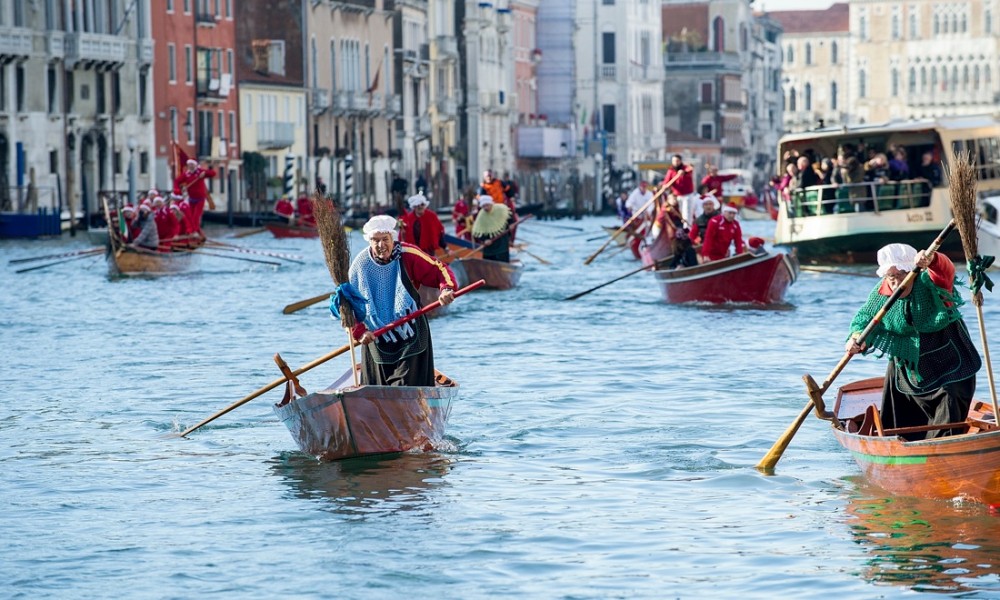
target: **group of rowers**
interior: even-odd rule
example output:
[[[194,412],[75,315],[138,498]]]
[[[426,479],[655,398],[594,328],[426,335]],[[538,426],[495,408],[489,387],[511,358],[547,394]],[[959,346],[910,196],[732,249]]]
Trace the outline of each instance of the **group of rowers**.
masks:
[[[654,193],[647,181],[641,181],[631,193],[619,199],[618,212],[624,223],[628,224],[629,243],[636,258],[641,258],[641,248],[652,246],[662,239],[667,242],[671,250],[668,268],[687,267],[710,261],[719,260],[729,256],[731,247],[738,255],[746,249],[740,224],[736,219],[738,207],[730,205],[722,206],[720,200],[723,182],[736,176],[719,176],[716,168],[711,168],[695,193],[693,179],[693,167],[683,163],[681,155],[673,155],[671,168],[667,172],[661,184],[667,187],[654,204]],[[759,238],[751,238],[748,243],[751,248],[759,248],[764,241]]]
[[[275,202],[274,212],[288,221],[289,225],[304,227],[317,227],[312,201],[307,195],[300,195],[294,204],[291,201],[286,195]]]

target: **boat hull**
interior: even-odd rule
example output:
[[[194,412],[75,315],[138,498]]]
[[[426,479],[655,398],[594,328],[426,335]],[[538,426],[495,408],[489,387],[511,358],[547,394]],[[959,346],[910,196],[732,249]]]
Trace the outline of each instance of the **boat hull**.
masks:
[[[317,238],[319,235],[318,228],[314,227],[297,226],[289,225],[285,223],[266,223],[264,226],[270,231],[275,238]]]
[[[142,252],[129,248],[124,248],[116,252],[109,252],[107,256],[109,272],[112,276],[163,275],[182,273],[191,270],[196,261],[196,254],[189,252]]]
[[[642,247],[640,250],[640,257],[643,265],[648,266],[671,255],[672,253],[672,245],[668,236],[665,232],[661,232],[660,234],[652,245]]]
[[[499,290],[508,290],[517,286],[524,268],[523,262],[514,258],[510,263],[483,259],[465,258],[452,261],[450,265],[455,273],[457,278],[464,277],[466,282],[477,281],[482,278],[486,283],[484,287]],[[458,275],[460,269],[463,275]]]
[[[274,407],[275,414],[287,427],[300,450],[321,460],[330,461],[363,456],[432,449],[435,443],[442,439],[453,402],[458,396],[458,384],[439,374],[439,385],[432,387],[379,386],[343,387],[351,376],[349,372],[326,390],[290,400]]]
[[[798,264],[794,257],[781,253],[765,253],[759,255],[744,253],[736,256],[691,267],[672,269],[657,269],[653,271],[666,303],[702,302],[707,303],[739,303],[772,304],[782,303],[787,289],[797,278]]]
[[[898,436],[865,435],[833,428],[834,436],[841,445],[850,452],[867,480],[894,494],[948,500],[960,497],[987,504],[1000,504],[1000,431],[992,426],[992,414],[988,414],[985,423],[971,418],[967,421],[975,427],[968,433],[909,442]],[[870,405],[879,406],[881,401],[883,378],[877,377],[849,384],[839,390],[836,411],[839,420],[855,418]],[[988,410],[988,404],[974,402],[974,406]]]

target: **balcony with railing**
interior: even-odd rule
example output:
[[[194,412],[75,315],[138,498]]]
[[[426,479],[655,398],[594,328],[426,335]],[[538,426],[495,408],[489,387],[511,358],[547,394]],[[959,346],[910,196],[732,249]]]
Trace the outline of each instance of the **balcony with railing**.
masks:
[[[600,64],[600,78],[606,80],[615,80],[617,76],[617,70],[615,64]]]
[[[22,61],[27,59],[31,55],[33,47],[33,31],[28,28],[4,26],[0,28],[0,64],[6,64],[15,61]]]
[[[330,91],[324,88],[312,88],[310,91],[310,100],[311,110],[314,115],[318,115],[321,114],[330,108]]]
[[[148,38],[140,39],[136,46],[138,63],[141,65],[151,65],[154,57],[154,47],[153,40]]]
[[[289,147],[293,145],[295,141],[295,124],[291,122],[269,121],[257,122],[257,144],[260,149],[277,149]]]
[[[437,58],[440,60],[447,60],[452,61],[458,59],[457,41],[454,36],[440,35],[435,38],[435,41],[437,49]]]
[[[217,20],[216,15],[212,12],[200,9],[196,10],[195,19],[197,25],[207,27],[215,27]]]
[[[46,57],[48,61],[64,59],[65,53],[65,35],[64,31],[50,30],[45,33],[45,43]],[[5,35],[1,33],[0,35]]]
[[[386,118],[398,118],[401,114],[401,96],[398,94],[388,94],[385,98],[385,104],[384,108]]]
[[[439,98],[436,104],[438,115],[444,120],[453,120],[457,115],[458,108],[457,105],[457,101],[453,98],[447,97]]]
[[[216,103],[224,102],[229,97],[231,90],[231,76],[227,73],[220,73],[216,70],[198,72],[196,80],[196,97],[199,102]]]
[[[68,68],[81,65],[85,68],[94,67],[104,67],[117,68],[125,63],[131,41],[126,37],[104,34],[78,32],[65,34],[65,61]]]
[[[714,68],[741,70],[740,54],[731,52],[666,52],[663,60],[672,68],[699,69]]]
[[[429,115],[425,114],[417,117],[415,124],[415,135],[419,138],[431,137],[431,119]]]
[[[632,81],[652,82],[661,81],[663,78],[663,69],[649,64],[644,65],[640,64],[631,64],[629,67],[629,74]]]

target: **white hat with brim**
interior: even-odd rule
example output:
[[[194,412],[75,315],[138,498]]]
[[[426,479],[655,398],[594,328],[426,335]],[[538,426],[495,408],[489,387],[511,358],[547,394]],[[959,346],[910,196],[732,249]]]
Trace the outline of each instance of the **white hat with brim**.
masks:
[[[409,197],[407,201],[410,208],[412,209],[420,205],[427,206],[429,203],[426,197],[422,194],[419,194]]]
[[[901,271],[912,271],[916,265],[916,260],[917,250],[913,247],[906,244],[894,243],[885,246],[878,251],[877,256],[878,265],[877,274],[880,277],[885,277],[889,270],[893,267]]]
[[[378,215],[370,219],[363,227],[363,235],[366,241],[370,241],[372,236],[376,233],[391,233],[394,240],[398,238],[398,233],[396,229],[396,219],[387,215]]]
[[[488,195],[482,195],[478,198],[480,207],[487,205],[491,205],[495,203],[494,199]]]

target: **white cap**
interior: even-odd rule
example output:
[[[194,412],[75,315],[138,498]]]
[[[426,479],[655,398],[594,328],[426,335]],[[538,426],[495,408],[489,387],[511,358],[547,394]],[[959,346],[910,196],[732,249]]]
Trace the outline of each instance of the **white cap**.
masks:
[[[494,199],[488,195],[480,195],[478,199],[480,207],[490,204],[491,205],[495,203]]]
[[[408,204],[411,209],[419,205],[427,206],[429,204],[427,198],[422,194],[417,194],[408,198]]]
[[[396,219],[387,215],[378,215],[370,219],[363,227],[363,235],[366,241],[370,241],[373,234],[378,233],[392,233],[394,240],[398,238],[398,233],[396,229]]]
[[[877,274],[880,277],[884,277],[891,268],[894,267],[902,271],[913,271],[916,265],[916,258],[917,250],[906,244],[894,243],[885,246],[878,251],[877,256],[878,265]]]

